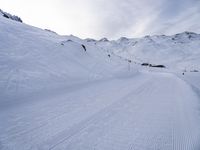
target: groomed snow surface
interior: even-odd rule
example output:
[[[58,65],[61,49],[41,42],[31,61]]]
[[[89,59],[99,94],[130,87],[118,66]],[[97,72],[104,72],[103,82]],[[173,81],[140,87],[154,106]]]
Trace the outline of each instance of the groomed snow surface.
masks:
[[[36,28],[1,17],[0,18],[0,118],[0,150],[200,150],[200,72],[186,72],[182,76],[182,70],[176,69],[173,65],[170,69],[171,60],[168,67],[164,69],[145,67],[133,63],[129,64],[126,57],[118,56],[116,52],[105,51],[105,42],[102,50],[102,44],[96,43],[91,43],[72,36],[60,36],[54,33]],[[193,59],[187,64],[183,64],[189,66],[193,63]],[[199,63],[194,65],[198,67]]]

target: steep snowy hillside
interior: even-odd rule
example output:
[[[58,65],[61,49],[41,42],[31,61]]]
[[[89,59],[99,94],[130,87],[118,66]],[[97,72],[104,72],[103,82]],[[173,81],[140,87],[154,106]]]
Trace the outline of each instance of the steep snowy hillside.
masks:
[[[0,72],[1,76],[0,81],[0,90],[1,98],[5,95],[5,100],[14,96],[21,96],[29,93],[63,86],[67,86],[73,83],[87,82],[107,76],[108,78],[119,69],[126,67],[122,64],[125,62],[113,57],[110,58],[95,46],[91,46],[82,40],[73,36],[61,36],[49,31],[40,29],[16,22],[0,16],[0,37],[1,41],[0,48]]]
[[[101,40],[97,41],[87,41],[90,43],[94,43],[100,47],[106,50],[109,50],[110,52],[122,57],[141,63],[161,64],[171,68],[177,68],[182,70],[186,69],[187,70],[200,70],[200,35],[195,33],[189,32],[186,32],[182,33],[170,36],[161,35],[159,36],[145,36],[144,38],[136,39],[130,39],[123,37],[116,41]]]
[[[171,36],[150,36],[140,39],[132,39],[122,38],[116,41],[110,41],[104,38],[99,41],[91,39],[82,40],[74,36],[61,36],[50,30],[44,30],[21,23],[0,15],[0,150],[200,150],[200,72],[197,70],[200,64],[199,53],[200,35],[193,33],[184,33]],[[186,72],[178,69],[192,69]],[[153,66],[154,64],[161,65],[165,65],[166,67],[157,66]],[[144,66],[145,63],[149,63],[149,67]]]

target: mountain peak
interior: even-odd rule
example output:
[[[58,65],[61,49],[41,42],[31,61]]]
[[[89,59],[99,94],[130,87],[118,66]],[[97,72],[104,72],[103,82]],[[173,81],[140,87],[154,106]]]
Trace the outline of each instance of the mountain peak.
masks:
[[[0,9],[0,15],[1,15],[6,18],[16,21],[23,23],[21,22],[23,22],[21,18],[17,16],[9,14],[10,13],[4,12],[4,11]]]
[[[109,42],[109,40],[107,38],[103,38],[98,41],[100,42]]]

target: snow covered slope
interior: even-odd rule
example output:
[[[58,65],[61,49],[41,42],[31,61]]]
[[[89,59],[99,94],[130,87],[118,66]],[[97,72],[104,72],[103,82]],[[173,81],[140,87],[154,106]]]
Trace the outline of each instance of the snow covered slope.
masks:
[[[200,72],[193,70],[193,72],[183,72],[177,69],[187,67],[196,69],[200,66],[199,47],[200,35],[192,33],[184,33],[173,36],[159,36],[147,37],[140,39],[132,39],[122,38],[117,41],[109,41],[105,38],[99,41],[91,39],[83,40],[73,36],[61,36],[49,30],[44,30],[8,19],[0,15],[0,150],[120,150],[200,150]],[[141,64],[147,62],[153,64],[164,64],[168,68],[160,68],[142,67]]]
[[[144,38],[134,39],[130,39],[123,37],[116,41],[110,41],[103,39],[105,40],[93,41],[89,43],[95,43],[100,47],[106,50],[109,50],[110,52],[122,57],[141,63],[162,64],[168,67],[173,68],[192,70],[196,69],[200,70],[200,35],[195,33],[189,32],[185,32],[183,33],[182,33],[170,36],[161,35],[157,36],[145,36]]]
[[[82,40],[72,36],[60,36],[54,33],[33,27],[10,20],[0,16],[0,37],[1,41],[0,48],[0,72],[1,76],[0,81],[0,94],[6,96],[12,97],[18,95],[28,94],[30,92],[45,90],[48,88],[52,88],[70,85],[71,83],[75,83],[90,81],[107,76],[112,76],[113,72],[117,71],[123,61],[112,61],[116,58],[110,58],[96,47],[88,45]]]

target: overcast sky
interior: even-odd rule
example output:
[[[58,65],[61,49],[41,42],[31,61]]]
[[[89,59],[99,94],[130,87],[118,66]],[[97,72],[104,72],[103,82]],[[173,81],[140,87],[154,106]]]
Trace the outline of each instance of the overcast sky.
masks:
[[[145,35],[160,34],[172,34],[185,31],[192,31],[200,33],[200,0],[0,0],[0,7],[1,9],[10,13],[18,15],[25,23],[42,28],[46,28],[51,29],[62,35],[67,35],[72,34],[84,38],[89,37],[98,39],[102,37],[106,37],[114,39],[124,36],[129,37],[140,37]]]

